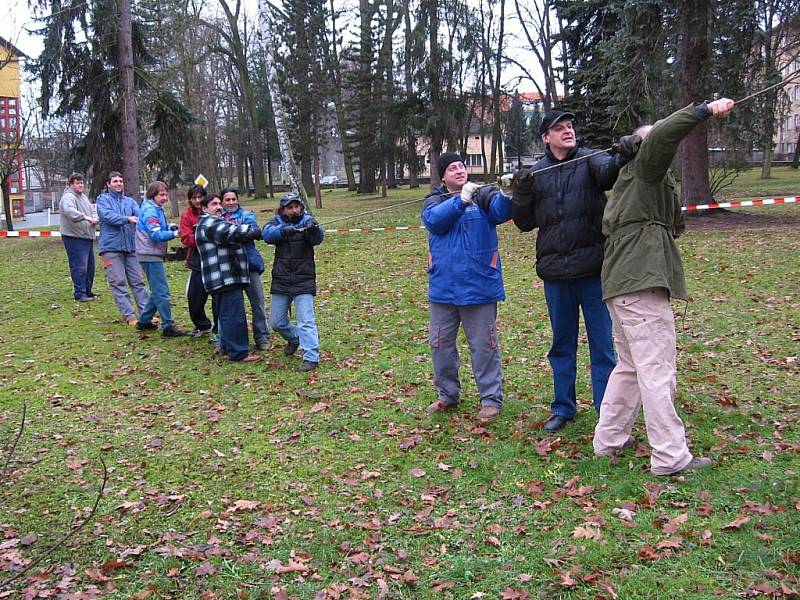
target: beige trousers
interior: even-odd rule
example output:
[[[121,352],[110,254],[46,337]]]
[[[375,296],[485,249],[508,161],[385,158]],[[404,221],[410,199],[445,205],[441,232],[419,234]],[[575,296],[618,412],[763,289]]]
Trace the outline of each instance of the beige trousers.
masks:
[[[615,348],[618,356],[617,364],[610,376],[601,407],[593,442],[596,455],[604,455],[621,448],[628,439],[641,407],[643,411],[648,441],[651,447],[651,472],[658,475],[670,474],[686,466],[692,459],[686,440],[683,424],[675,409],[674,403],[676,386],[676,338],[673,314],[666,290],[657,288],[611,298],[606,303],[612,319]]]

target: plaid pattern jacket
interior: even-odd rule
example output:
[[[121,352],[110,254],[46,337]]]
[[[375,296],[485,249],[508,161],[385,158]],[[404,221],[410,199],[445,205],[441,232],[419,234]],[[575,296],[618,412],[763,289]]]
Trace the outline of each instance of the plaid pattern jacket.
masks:
[[[198,222],[195,236],[198,251],[200,255],[202,281],[207,292],[211,293],[233,286],[246,287],[249,283],[249,267],[246,252],[242,245],[242,241],[249,241],[248,234],[256,228],[250,225],[232,223],[222,217],[203,213]]]

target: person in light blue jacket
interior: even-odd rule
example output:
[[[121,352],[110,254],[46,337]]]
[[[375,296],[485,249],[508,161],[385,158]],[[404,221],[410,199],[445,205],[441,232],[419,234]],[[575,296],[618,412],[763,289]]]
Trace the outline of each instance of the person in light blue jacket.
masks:
[[[160,181],[155,181],[148,186],[145,199],[141,206],[135,234],[136,255],[146,275],[150,290],[150,299],[141,313],[136,329],[142,331],[157,329],[152,319],[157,310],[161,319],[161,338],[185,337],[187,333],[175,328],[171,312],[169,288],[165,268],[165,259],[169,241],[179,236],[177,225],[169,225],[162,207],[169,200],[169,193],[166,184]]]
[[[143,311],[149,299],[141,266],[135,255],[134,229],[138,221],[139,207],[131,197],[124,195],[124,180],[122,174],[116,171],[111,171],[106,181],[106,191],[97,197],[96,206],[100,227],[99,251],[115,303],[124,320],[133,327],[138,323],[137,314],[132,305],[129,290],[131,291],[139,312]]]
[[[438,157],[437,166],[442,185],[433,189],[425,200],[422,211],[422,220],[429,233],[429,266],[430,341],[438,399],[427,407],[427,412],[431,414],[452,409],[460,402],[459,357],[456,340],[459,326],[463,326],[469,345],[474,378],[480,395],[479,419],[486,421],[498,416],[503,404],[503,378],[496,325],[497,303],[505,298],[496,226],[510,219],[512,210],[511,200],[494,186],[479,186],[468,181],[468,174],[464,162],[458,154],[447,152]]]

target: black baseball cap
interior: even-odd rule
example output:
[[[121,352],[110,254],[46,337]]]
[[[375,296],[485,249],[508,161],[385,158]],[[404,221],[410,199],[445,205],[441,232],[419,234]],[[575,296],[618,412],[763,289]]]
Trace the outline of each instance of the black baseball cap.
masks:
[[[566,119],[575,121],[575,115],[569,112],[565,112],[558,110],[553,110],[544,114],[542,121],[540,125],[539,134],[543,135],[560,121]]]

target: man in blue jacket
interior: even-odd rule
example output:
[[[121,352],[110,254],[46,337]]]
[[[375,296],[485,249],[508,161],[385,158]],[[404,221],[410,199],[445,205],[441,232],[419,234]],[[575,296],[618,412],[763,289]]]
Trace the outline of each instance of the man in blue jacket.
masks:
[[[186,333],[174,327],[174,322],[171,311],[169,288],[164,264],[169,240],[175,239],[179,235],[177,226],[169,226],[162,206],[170,199],[166,184],[160,181],[155,181],[148,186],[145,199],[141,205],[139,219],[137,223],[135,237],[136,255],[146,275],[150,290],[150,299],[141,313],[136,328],[141,331],[156,329],[152,319],[157,310],[161,318],[161,337],[166,338],[186,337]]]
[[[124,180],[122,174],[116,171],[111,171],[106,182],[106,191],[97,197],[96,206],[100,227],[99,251],[115,303],[124,320],[133,327],[137,324],[137,314],[132,305],[129,293],[129,286],[139,311],[143,311],[149,299],[144,280],[141,266],[135,254],[134,230],[138,221],[139,209],[137,204],[131,197],[124,195]]]
[[[263,259],[253,242],[247,242],[242,245],[248,257],[250,282],[245,291],[251,306],[252,318],[251,323],[255,345],[260,350],[269,350],[271,346],[269,339],[270,335],[265,306],[265,295],[261,275],[264,271],[265,267]],[[227,220],[237,224],[250,225],[259,228],[254,212],[243,209],[240,205],[238,197],[238,190],[229,187],[222,190],[221,195],[222,199],[223,215]]]
[[[438,157],[437,168],[442,184],[427,195],[422,211],[422,220],[429,233],[429,266],[430,337],[435,381],[439,398],[426,408],[430,414],[454,408],[460,401],[459,356],[456,341],[459,325],[463,325],[470,349],[473,374],[480,396],[480,409],[477,416],[482,420],[491,420],[499,414],[503,400],[502,386],[503,382],[498,336],[496,328],[497,302],[505,298],[496,226],[510,219],[512,211],[511,200],[493,186],[480,187],[469,181],[464,162],[458,154],[447,152]]]

